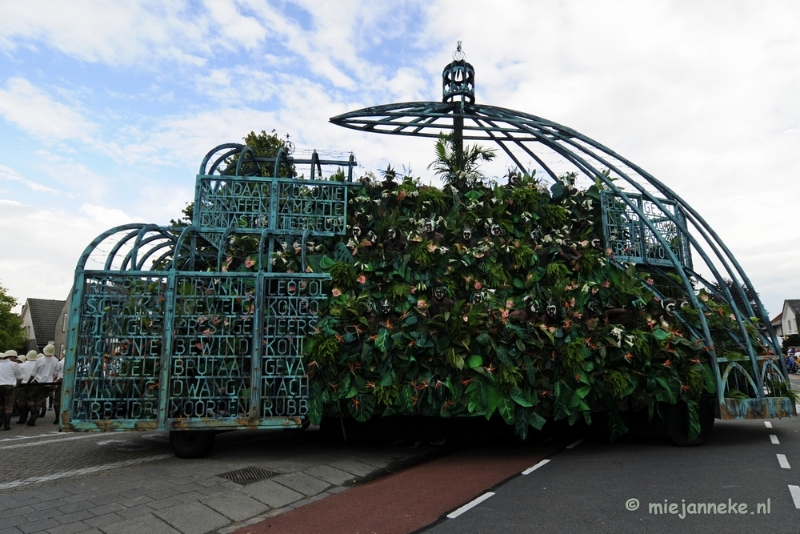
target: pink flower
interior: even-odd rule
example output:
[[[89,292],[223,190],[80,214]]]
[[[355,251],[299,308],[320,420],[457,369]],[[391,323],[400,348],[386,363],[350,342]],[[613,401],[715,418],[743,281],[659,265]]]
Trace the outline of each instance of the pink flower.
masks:
[[[482,284],[480,281],[476,281],[474,284],[474,288],[475,290],[479,290],[482,288]]]
[[[421,299],[420,298],[417,302],[417,307],[419,307],[421,309],[425,309],[425,308],[427,304],[425,300]]]
[[[427,245],[427,250],[432,253],[433,252],[435,251],[437,247],[435,243],[431,242]]]
[[[366,279],[365,275],[361,275],[357,278],[357,282],[361,284],[362,284],[366,283]]]
[[[468,316],[464,315],[462,318],[464,322],[468,322],[469,321]]]
[[[337,288],[333,288],[332,291],[332,293],[333,297],[337,297],[341,295],[341,291]]]
[[[256,263],[254,259],[248,256],[245,261],[245,264],[246,268],[251,268]]]

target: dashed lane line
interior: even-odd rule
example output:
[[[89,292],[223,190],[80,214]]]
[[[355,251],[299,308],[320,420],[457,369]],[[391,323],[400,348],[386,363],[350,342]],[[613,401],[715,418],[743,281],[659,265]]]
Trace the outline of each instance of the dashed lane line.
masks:
[[[777,458],[781,468],[788,469],[790,469],[790,465],[787,459],[785,454],[776,454]]]
[[[0,483],[0,490],[40,483],[82,475],[90,474],[112,469],[165,459],[174,457],[173,453],[158,455],[95,466],[46,475],[8,482]]]
[[[766,428],[773,428],[772,425],[773,424],[769,421],[764,421]]]
[[[496,494],[493,492],[487,492],[470,502],[462,506],[453,512],[447,515],[447,518],[454,519]]]
[[[789,490],[791,494],[794,504],[797,509],[800,509],[800,486],[794,485],[788,485]]]
[[[89,435],[84,435],[68,437],[62,437],[61,439],[53,440],[42,441],[31,443],[25,443],[25,447],[33,447],[43,445],[47,445],[69,441],[83,439],[97,436],[93,434],[87,434]],[[13,449],[18,448],[18,445],[8,445],[4,446],[0,446],[0,450]]]
[[[527,475],[531,473],[541,467],[550,462],[549,458],[541,461],[533,466],[521,472],[522,475]]]
[[[779,445],[780,443],[778,438],[777,435],[771,435],[769,436],[772,444]]]
[[[566,449],[572,449],[584,441],[585,441],[584,439],[580,439],[576,441],[567,446]]]

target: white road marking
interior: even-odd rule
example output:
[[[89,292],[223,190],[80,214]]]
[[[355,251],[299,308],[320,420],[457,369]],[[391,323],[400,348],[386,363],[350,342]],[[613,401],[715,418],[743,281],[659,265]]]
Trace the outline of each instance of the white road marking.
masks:
[[[467,511],[472,508],[491,497],[496,493],[492,492],[487,492],[470,502],[464,505],[453,512],[447,515],[447,518],[454,519]]]
[[[778,437],[775,435],[771,435],[769,436],[772,444],[776,444],[776,445],[780,444],[779,441]]]
[[[788,485],[794,504],[797,509],[800,509],[800,486],[794,485]]]
[[[580,439],[576,441],[567,446],[566,449],[571,449],[575,447],[585,440],[584,439]]]
[[[527,475],[548,463],[551,460],[547,459],[546,459],[541,461],[533,466],[525,470],[521,473],[523,475]]]
[[[772,425],[773,424],[769,421],[764,421],[766,428],[773,428]]]
[[[777,454],[777,457],[781,468],[788,469],[790,469],[790,466],[786,457],[786,455],[782,454]]]
[[[57,432],[51,432],[46,434],[29,436],[18,436],[7,438],[0,439],[0,442],[13,441],[17,441],[29,439],[50,438],[58,436],[62,436],[65,434]]]
[[[173,454],[164,454],[148,457],[95,466],[42,476],[2,483],[0,483],[0,490],[14,488],[27,485],[45,482],[108,470],[174,457]]]
[[[124,443],[127,441],[125,440],[117,440],[111,439],[113,440],[108,440],[97,442],[97,446],[102,446],[114,443]]]
[[[64,441],[68,441],[88,438],[92,437],[96,437],[96,435],[88,434],[90,435],[84,435],[68,437],[63,437],[57,440],[50,440],[24,444],[25,447],[31,447],[43,445],[47,445],[56,443],[60,443]],[[0,446],[0,450],[12,449],[16,449],[19,445],[9,445],[5,446]]]

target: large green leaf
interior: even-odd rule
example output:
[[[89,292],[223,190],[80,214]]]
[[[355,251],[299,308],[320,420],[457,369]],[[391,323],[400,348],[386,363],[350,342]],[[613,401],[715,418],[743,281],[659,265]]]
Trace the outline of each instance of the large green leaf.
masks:
[[[354,419],[360,422],[366,421],[373,416],[375,405],[375,400],[373,396],[369,394],[360,394],[348,400],[347,403],[348,411]]]
[[[523,391],[519,388],[515,388],[510,391],[509,395],[518,405],[525,407],[530,407],[534,404],[526,398]]]
[[[308,411],[307,415],[309,422],[313,425],[319,425],[322,419],[322,403],[320,397],[310,397],[308,404]]]
[[[506,423],[510,425],[514,423],[515,405],[512,401],[504,397],[499,400],[497,407],[498,412]]]

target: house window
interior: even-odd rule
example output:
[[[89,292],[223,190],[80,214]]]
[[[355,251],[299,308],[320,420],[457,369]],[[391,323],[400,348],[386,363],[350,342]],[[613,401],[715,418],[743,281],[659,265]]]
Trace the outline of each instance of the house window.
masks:
[[[792,321],[790,320],[788,320],[788,332],[791,333],[793,329],[792,328]]]
[[[62,333],[65,332],[66,332],[67,314],[68,313],[64,313],[63,315],[62,326]]]

